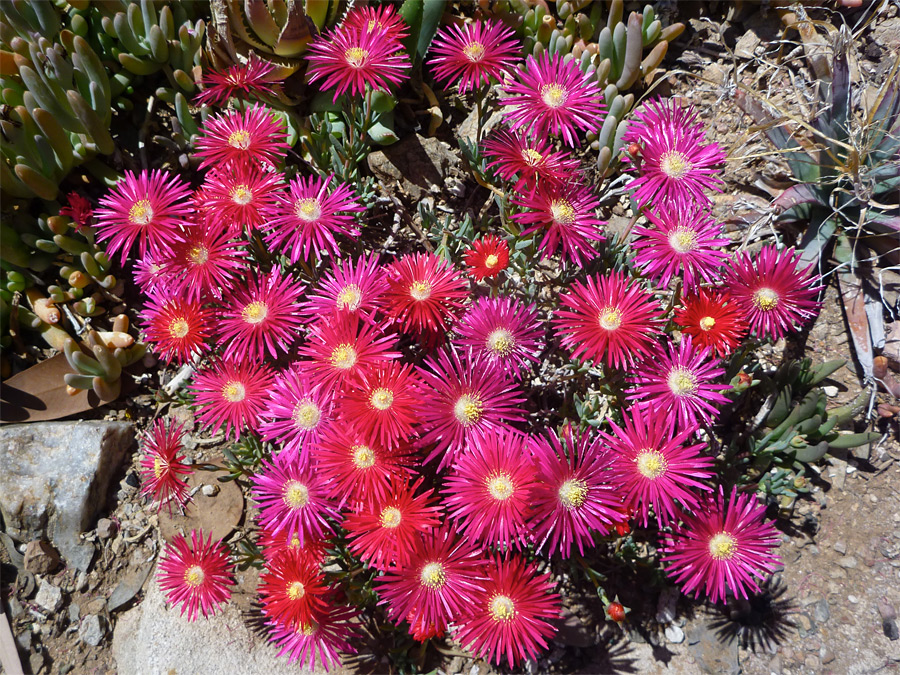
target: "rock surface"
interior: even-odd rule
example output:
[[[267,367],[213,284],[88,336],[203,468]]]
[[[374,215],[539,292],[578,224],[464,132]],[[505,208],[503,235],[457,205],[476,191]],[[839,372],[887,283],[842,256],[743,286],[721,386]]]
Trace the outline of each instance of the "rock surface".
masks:
[[[452,167],[459,163],[458,157],[451,151],[449,146],[436,138],[425,138],[416,134],[408,136],[396,144],[383,150],[371,153],[368,157],[368,164],[373,173],[385,184],[399,183],[404,191],[414,200],[418,200],[434,186],[442,186]]]
[[[69,564],[84,572],[89,568],[94,546],[84,544],[79,537],[80,533],[91,528],[93,519],[105,503],[110,480],[133,441],[133,425],[119,422],[82,421],[22,424],[0,427],[0,491],[0,512],[10,535],[21,540],[49,538]]]
[[[59,554],[48,541],[34,540],[28,543],[26,549],[24,556],[24,565],[26,570],[34,574],[48,574],[56,570],[59,566],[60,562],[60,558]]]
[[[121,615],[115,625],[112,648],[118,675],[145,675],[149,673],[202,673],[209,675],[240,673],[244,675],[293,675],[301,671],[297,663],[289,664],[286,657],[277,657],[277,650],[252,633],[240,611],[232,601],[217,614],[207,619],[201,617],[191,623],[181,616],[179,608],[166,608],[162,593],[155,579],[148,586],[143,601],[137,606]],[[320,674],[326,672],[319,666],[315,670],[303,669],[304,674]],[[328,671],[333,675],[349,672],[339,668]]]

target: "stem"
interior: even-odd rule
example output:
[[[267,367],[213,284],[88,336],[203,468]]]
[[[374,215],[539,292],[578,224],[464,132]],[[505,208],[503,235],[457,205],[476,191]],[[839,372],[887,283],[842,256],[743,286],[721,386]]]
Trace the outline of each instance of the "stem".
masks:
[[[475,145],[477,147],[481,140],[484,120],[485,104],[487,99],[487,95],[489,91],[489,85],[484,86],[479,88],[476,95],[476,126]]]

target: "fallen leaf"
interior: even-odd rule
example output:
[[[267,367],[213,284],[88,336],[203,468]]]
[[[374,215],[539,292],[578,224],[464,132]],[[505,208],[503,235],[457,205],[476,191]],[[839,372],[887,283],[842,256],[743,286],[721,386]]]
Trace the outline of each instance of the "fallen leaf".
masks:
[[[59,419],[98,407],[103,404],[93,391],[80,391],[74,395],[68,395],[64,378],[65,374],[74,372],[66,359],[64,354],[60,353],[25,370],[4,381],[0,393],[0,423],[44,421]]]

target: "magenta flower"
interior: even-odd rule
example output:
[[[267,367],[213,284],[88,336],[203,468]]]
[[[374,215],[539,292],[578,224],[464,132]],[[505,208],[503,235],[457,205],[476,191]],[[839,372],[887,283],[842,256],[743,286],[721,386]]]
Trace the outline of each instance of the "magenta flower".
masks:
[[[209,225],[218,230],[226,229],[232,236],[262,228],[266,221],[266,213],[271,211],[282,186],[282,175],[276,172],[268,173],[251,164],[245,163],[214,168],[207,176],[202,189],[198,193],[198,207]]]
[[[545,232],[540,244],[543,259],[554,254],[561,248],[561,257],[583,266],[597,255],[592,243],[604,239],[600,229],[605,223],[596,217],[596,210],[599,206],[599,201],[588,186],[577,182],[572,182],[565,185],[541,184],[530,194],[513,198],[513,203],[527,210],[513,214],[512,218],[526,227],[520,236],[525,236],[537,232]]]
[[[161,297],[172,294],[172,275],[167,272],[166,268],[172,252],[160,255],[155,255],[148,252],[140,258],[134,261],[133,277],[136,284],[145,295]]]
[[[537,483],[536,470],[530,454],[526,449],[524,438],[519,433],[502,430],[474,436],[466,452],[460,453],[452,474],[444,482],[444,504],[460,532],[473,543],[477,542],[506,549],[512,546],[521,549],[531,537],[526,522],[530,514]]]
[[[545,436],[530,436],[528,442],[537,468],[539,481],[533,501],[534,513],[530,523],[540,550],[549,541],[549,554],[559,551],[564,558],[570,557],[573,545],[577,547],[579,554],[583,555],[585,548],[593,546],[593,532],[606,535],[615,523],[622,519],[619,509],[621,501],[616,489],[610,483],[610,457],[597,440],[591,442],[588,435],[566,426],[562,440],[553,432]]]
[[[512,377],[520,378],[529,367],[529,362],[538,363],[538,355],[543,345],[543,329],[538,319],[535,304],[525,306],[513,297],[485,298],[477,299],[455,328],[458,337],[455,342],[493,365]]]
[[[748,252],[737,254],[730,268],[727,284],[734,302],[742,312],[755,335],[760,338],[769,338],[775,341],[786,334],[795,331],[818,313],[819,304],[815,299],[821,287],[813,265],[800,269],[800,256],[795,256],[793,247],[779,252],[775,246],[767,245],[760,250],[754,260]]]
[[[238,438],[243,429],[254,431],[258,429],[267,394],[272,384],[272,373],[267,365],[243,361],[239,363],[228,360],[220,360],[212,363],[197,374],[189,388],[195,396],[194,403],[202,424],[215,433],[224,425],[226,437]]]
[[[496,366],[492,366],[483,358],[474,356],[463,360],[453,348],[439,352],[437,359],[426,358],[426,368],[419,369],[423,384],[420,408],[418,414],[421,425],[420,447],[435,445],[425,460],[426,463],[440,456],[439,468],[452,464],[478,431],[484,434],[511,428],[508,423],[523,420],[525,415],[521,405],[524,400],[512,383]]]
[[[233,65],[223,72],[211,71],[205,72],[202,79],[203,89],[193,100],[198,105],[216,105],[220,107],[226,107],[230,98],[235,97],[248,101],[251,97],[274,96],[275,92],[271,84],[279,82],[280,78],[274,73],[275,65],[258,57],[251,51],[247,62]]]
[[[635,364],[652,348],[659,335],[662,311],[652,297],[635,282],[629,282],[622,272],[614,272],[587,278],[586,284],[576,281],[570,286],[570,293],[562,296],[561,309],[557,310],[554,322],[561,336],[561,346],[573,349],[572,357],[601,361],[613,367],[620,368]]]
[[[710,200],[704,193],[705,189],[720,190],[723,183],[718,174],[725,159],[725,154],[716,143],[706,144],[702,123],[698,121],[696,112],[692,107],[685,109],[670,99],[659,99],[647,103],[633,113],[637,121],[631,123],[622,139],[625,144],[636,143],[640,148],[639,176],[629,185],[635,190],[633,198],[640,205],[677,202],[686,203],[709,204]]]
[[[368,323],[374,323],[374,313],[382,306],[382,296],[388,287],[383,268],[378,264],[378,254],[372,253],[352,261],[344,259],[335,260],[333,268],[323,276],[315,290],[304,304],[304,313],[312,317],[315,322],[327,321],[333,318],[357,315]]]
[[[385,40],[398,44],[409,35],[409,27],[398,11],[398,5],[392,4],[383,4],[376,6],[355,6],[346,15],[342,24],[343,28],[366,32],[383,33]]]
[[[675,520],[678,513],[677,503],[688,509],[695,509],[699,504],[698,491],[710,489],[703,481],[713,478],[713,459],[699,455],[705,444],[688,444],[697,427],[689,427],[676,433],[672,419],[650,405],[636,405],[623,412],[624,428],[609,420],[614,436],[601,431],[600,435],[612,452],[613,482],[619,485],[619,492],[623,495],[625,509],[635,514],[646,528],[651,507],[661,528]]]
[[[211,225],[194,225],[182,234],[180,240],[173,244],[171,256],[165,265],[165,270],[170,276],[170,286],[174,292],[194,301],[221,296],[222,291],[230,288],[235,279],[246,273],[246,253],[241,242],[233,240],[230,232]]]
[[[480,657],[499,665],[504,655],[510,667],[526,659],[536,660],[542,650],[548,649],[548,639],[558,630],[552,622],[561,617],[561,602],[548,573],[539,574],[534,564],[528,564],[518,556],[508,554],[502,558],[497,554],[484,566],[487,578],[482,592],[476,594],[473,604],[459,622],[456,639]]]
[[[660,413],[671,416],[682,429],[700,426],[701,421],[709,425],[720,413],[718,404],[728,403],[728,399],[721,392],[730,388],[729,385],[712,383],[726,371],[718,367],[721,362],[718,358],[712,358],[710,348],[695,349],[690,335],[684,335],[679,345],[668,344],[647,361],[642,369],[633,376],[632,381],[638,389],[628,397],[632,400],[640,400],[656,406]]]
[[[360,638],[357,618],[359,611],[352,607],[332,604],[323,610],[316,612],[314,619],[294,627],[271,621],[266,625],[270,628],[269,641],[280,648],[277,656],[286,656],[289,663],[298,662],[298,669],[314,671],[318,660],[327,673],[330,667],[341,667],[341,653],[356,653],[357,649],[351,644]]]
[[[712,219],[703,205],[675,200],[657,205],[655,214],[651,209],[644,212],[655,228],[637,226],[634,230],[635,238],[632,245],[636,252],[635,262],[643,268],[643,272],[657,280],[664,289],[673,276],[682,275],[684,291],[689,293],[698,289],[703,280],[713,285],[718,282],[720,270],[729,256],[719,248],[729,245],[730,240],[722,235],[722,227]]]
[[[434,70],[434,78],[447,84],[457,82],[459,92],[463,94],[470,90],[501,80],[521,56],[521,44],[512,30],[498,21],[467,23],[463,25],[449,25],[441,29],[434,38],[429,51],[430,56],[429,63]]]
[[[293,454],[283,453],[274,456],[271,461],[263,459],[260,471],[253,476],[252,496],[260,508],[259,524],[275,534],[284,530],[289,541],[296,535],[301,547],[307,542],[323,538],[333,531],[332,521],[340,522],[341,518],[337,505],[330,499],[330,489],[327,483],[315,468],[301,465]]]
[[[103,208],[94,210],[95,224],[98,241],[107,241],[106,250],[111,258],[119,253],[123,266],[136,240],[139,247],[139,255],[142,259],[148,252],[153,256],[161,257],[169,251],[184,227],[188,226],[192,213],[189,187],[178,175],[170,175],[160,170],[143,171],[138,175],[126,170],[125,178],[119,181],[109,194],[98,201]]]
[[[329,191],[332,178],[311,177],[296,177],[290,183],[288,193],[278,195],[274,205],[264,211],[268,221],[263,227],[266,231],[266,244],[275,251],[288,256],[292,263],[309,258],[311,253],[325,252],[334,255],[339,255],[339,248],[334,236],[337,232],[356,237],[361,233],[354,227],[354,214],[364,212],[364,208],[358,204],[350,187],[342,182]]]
[[[223,603],[227,602],[231,594],[229,586],[234,585],[234,581],[227,547],[220,541],[213,542],[211,533],[205,542],[201,531],[192,530],[190,546],[182,534],[176,534],[166,547],[160,559],[157,579],[169,605],[181,604],[181,615],[187,614],[188,621],[193,621],[199,613],[206,617],[213,615]]]
[[[529,54],[525,67],[519,70],[518,79],[505,85],[505,92],[510,95],[501,99],[511,130],[527,129],[533,137],[544,137],[552,134],[561,136],[565,144],[573,147],[578,144],[576,136],[578,131],[599,132],[605,110],[599,84],[585,75],[575,59],[565,60],[561,54],[543,52],[536,58]]]
[[[522,194],[533,191],[538,183],[548,182],[557,185],[565,184],[578,171],[579,163],[577,159],[571,157],[567,152],[555,150],[548,137],[534,137],[522,132],[510,132],[504,128],[491,133],[482,143],[484,154],[494,159],[486,165],[495,170],[500,178],[507,181],[516,180],[514,190]]]
[[[303,291],[301,282],[295,280],[289,275],[282,276],[278,267],[274,267],[269,275],[262,274],[248,278],[244,285],[234,288],[222,299],[219,309],[219,323],[218,330],[226,358],[248,359],[259,362],[264,360],[267,352],[273,358],[287,351],[299,334],[301,325],[299,298]]]
[[[684,593],[699,596],[701,590],[713,602],[725,602],[728,593],[744,598],[748,598],[748,592],[759,592],[758,580],[764,580],[766,575],[774,571],[780,559],[771,552],[780,545],[777,531],[771,522],[765,520],[765,508],[753,494],[732,492],[726,508],[721,486],[716,496],[708,496],[693,515],[684,515],[683,522],[666,541],[662,561],[670,578],[680,585]]]
[[[192,466],[184,463],[185,456],[181,454],[184,449],[182,439],[184,431],[184,424],[158,417],[141,444],[144,455],[140,462],[141,469],[140,474],[142,484],[140,495],[151,495],[157,503],[157,509],[161,510],[164,504],[171,515],[173,504],[181,508],[190,498],[190,487],[183,478],[192,474],[194,470]]]
[[[201,129],[201,135],[196,144],[196,155],[202,159],[199,169],[229,164],[236,166],[241,163],[252,165],[260,164],[276,166],[284,157],[288,148],[286,130],[282,121],[274,116],[264,105],[254,105],[243,112],[229,111],[208,119]]]

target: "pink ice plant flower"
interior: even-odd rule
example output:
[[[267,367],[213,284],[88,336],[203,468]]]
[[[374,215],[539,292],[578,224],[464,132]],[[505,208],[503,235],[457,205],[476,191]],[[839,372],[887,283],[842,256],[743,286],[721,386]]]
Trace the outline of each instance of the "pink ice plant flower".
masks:
[[[334,604],[334,600],[324,610],[317,612],[315,618],[308,622],[304,622],[295,627],[272,621],[266,624],[269,628],[269,641],[279,648],[278,655],[286,657],[289,663],[298,662],[298,669],[311,672],[317,669],[317,661],[328,672],[330,668],[339,668],[341,664],[341,653],[356,653],[355,642],[361,638],[358,628],[358,610],[349,606]]]
[[[561,136],[566,145],[573,147],[578,145],[577,132],[596,132],[600,130],[605,109],[599,84],[584,74],[575,59],[566,60],[561,53],[550,54],[545,51],[536,57],[529,55],[524,67],[519,70],[516,79],[504,85],[506,97],[499,99],[511,130],[526,129],[534,137],[544,137],[551,134]]]
[[[722,235],[722,226],[710,217],[704,205],[677,200],[662,203],[644,213],[654,227],[635,226],[632,247],[636,252],[635,261],[645,274],[657,280],[661,288],[665,288],[672,277],[681,276],[684,290],[689,293],[697,290],[702,282],[713,284],[718,283],[721,270],[729,256],[721,249],[729,244],[730,240]]]
[[[388,286],[384,271],[378,261],[379,256],[374,252],[354,260],[344,259],[335,260],[332,269],[323,276],[315,290],[309,294],[308,299],[304,304],[304,313],[317,323],[339,317],[357,315],[368,323],[375,323],[375,312],[382,306],[382,296],[386,291]]]
[[[693,107],[684,108],[671,99],[658,99],[649,102],[634,112],[635,121],[630,124],[622,140],[626,144],[636,143],[640,149],[639,175],[630,183],[635,201],[640,205],[680,202],[705,205],[711,203],[704,190],[720,190],[724,184],[719,175],[726,155],[716,143],[705,143],[704,127]]]
[[[211,224],[197,224],[186,230],[172,248],[171,256],[165,264],[165,269],[171,276],[170,285],[174,292],[194,301],[216,298],[220,298],[223,291],[229,289],[237,278],[244,274],[246,269],[246,252],[242,243],[234,239],[232,234]]]
[[[202,189],[197,194],[198,209],[209,224],[219,230],[226,229],[232,236],[259,229],[267,222],[266,214],[270,212],[283,185],[281,173],[261,171],[258,166],[245,163],[238,163],[217,167],[207,175]]]
[[[285,156],[288,149],[286,128],[280,118],[275,117],[269,109],[262,105],[254,105],[242,111],[229,111],[210,118],[202,125],[200,138],[196,141],[197,157],[201,158],[200,169],[232,163],[236,165],[240,163],[255,165],[259,164],[277,166]]]
[[[213,541],[211,532],[205,541],[202,532],[192,529],[190,545],[182,534],[176,534],[163,552],[159,563],[157,577],[168,604],[181,605],[181,615],[187,614],[188,621],[194,621],[199,613],[206,617],[215,614],[219,607],[230,599],[230,586],[235,584],[227,547],[220,541]]]
[[[565,184],[578,171],[579,161],[564,151],[556,150],[548,137],[534,137],[522,131],[511,132],[505,129],[499,129],[491,133],[482,143],[484,154],[493,159],[486,166],[494,170],[501,179],[511,182],[515,179],[514,191],[521,194],[532,193],[539,183],[547,182],[556,185]]]
[[[780,545],[778,533],[773,524],[765,519],[765,507],[754,494],[732,491],[726,507],[721,486],[717,494],[708,496],[692,515],[684,515],[682,524],[666,539],[662,561],[670,578],[680,585],[684,593],[699,596],[702,591],[712,602],[725,602],[729,593],[742,598],[760,591],[759,583],[775,570],[779,559],[772,551]]]
[[[224,426],[226,438],[238,439],[243,430],[257,431],[260,423],[260,415],[264,409],[266,397],[272,384],[273,375],[268,365],[245,361],[215,360],[198,373],[189,388],[194,395],[194,402],[200,422],[214,433]]]
[[[671,416],[680,429],[692,428],[704,424],[709,425],[719,416],[721,406],[730,400],[720,392],[731,388],[726,384],[716,384],[715,380],[725,373],[725,369],[720,367],[721,360],[712,356],[710,348],[695,349],[690,335],[684,335],[678,345],[670,343],[656,351],[652,358],[647,359],[643,368],[631,378],[637,388],[628,399],[644,401],[657,407],[660,413]]]
[[[438,31],[429,50],[429,63],[433,70],[435,79],[448,84],[456,81],[460,94],[502,80],[520,58],[521,44],[512,29],[496,21],[476,22],[459,25],[449,25]]]

